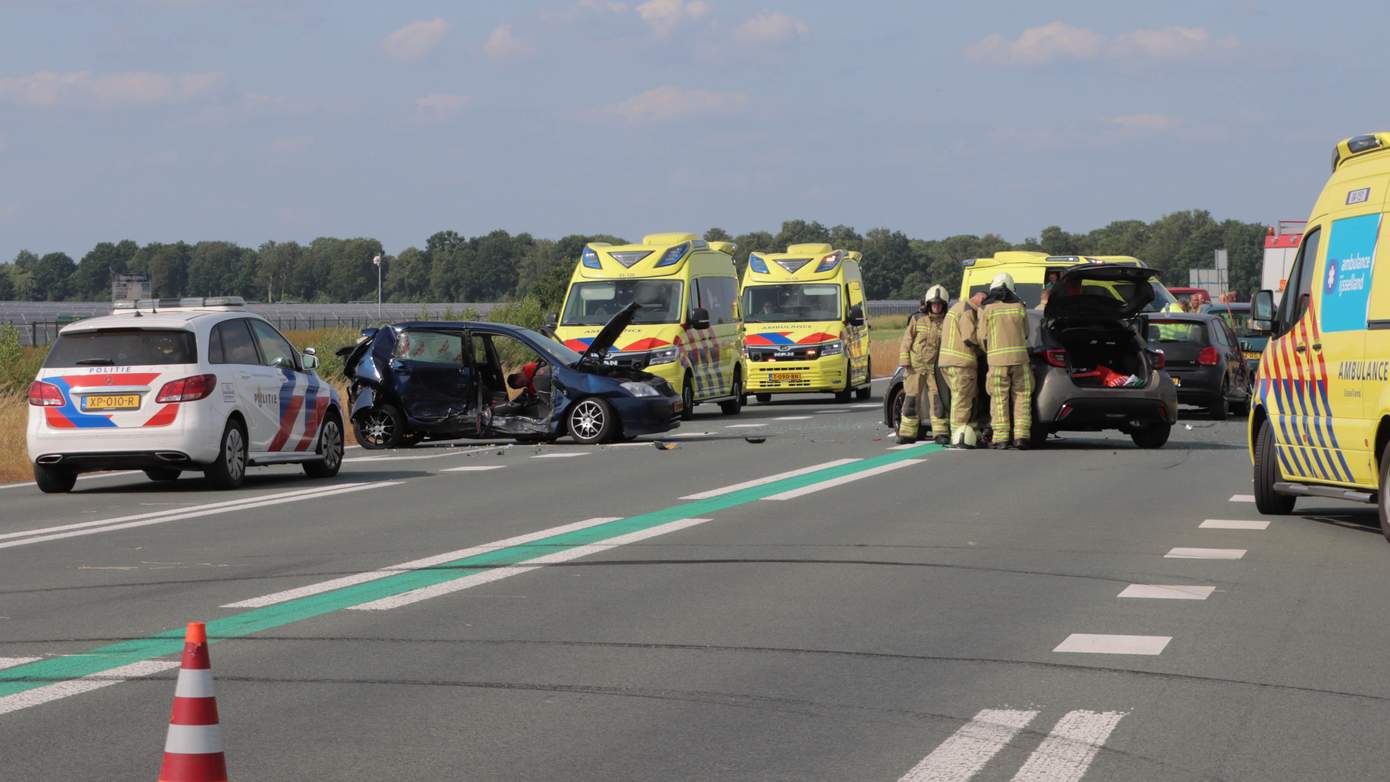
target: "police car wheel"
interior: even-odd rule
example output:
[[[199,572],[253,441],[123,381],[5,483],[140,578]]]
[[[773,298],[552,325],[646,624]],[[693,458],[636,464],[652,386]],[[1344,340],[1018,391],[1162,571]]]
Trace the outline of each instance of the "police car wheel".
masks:
[[[576,442],[587,445],[605,442],[610,439],[617,429],[616,417],[610,405],[602,399],[591,397],[579,401],[572,407],[567,417],[568,428],[571,436]]]
[[[220,441],[219,454],[216,460],[205,469],[205,478],[215,489],[236,489],[244,482],[247,460],[247,445],[245,432],[235,420],[229,420]]]
[[[143,471],[149,480],[157,482],[169,482],[177,480],[181,476],[181,471],[173,468],[148,468]]]
[[[1262,424],[1257,436],[1255,452],[1253,482],[1257,510],[1262,514],[1273,515],[1286,515],[1292,512],[1296,501],[1296,497],[1277,494],[1274,489],[1274,484],[1282,479],[1281,472],[1278,466],[1272,427],[1267,419]],[[1384,461],[1382,460],[1381,481],[1384,485]],[[1382,509],[1382,526],[1385,513]]]
[[[330,415],[324,422],[321,428],[317,452],[322,459],[303,463],[304,472],[311,478],[328,478],[337,475],[342,465],[344,449],[342,425],[336,415]]]
[[[400,414],[392,405],[381,405],[362,412],[354,420],[354,428],[357,440],[367,450],[389,449],[397,447],[403,438],[404,422]]]
[[[1379,496],[1377,502],[1380,528],[1387,541],[1390,541],[1390,442],[1381,453],[1379,475]]]
[[[39,489],[44,493],[67,493],[74,487],[77,476],[76,472],[70,468],[54,465],[35,464],[33,470],[35,481]]]

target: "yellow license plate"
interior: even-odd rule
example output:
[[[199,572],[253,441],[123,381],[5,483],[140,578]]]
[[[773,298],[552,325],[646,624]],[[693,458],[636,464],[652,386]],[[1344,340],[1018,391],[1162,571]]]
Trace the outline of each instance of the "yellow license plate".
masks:
[[[802,379],[801,373],[791,372],[775,372],[770,374],[770,379],[775,382],[798,381]]]
[[[140,396],[136,394],[124,394],[122,395],[86,395],[82,397],[82,409],[87,411],[102,410],[123,410],[138,409],[140,405]]]
[[[1175,386],[1181,386],[1181,378],[1174,376],[1170,378]]]
[[[1246,359],[1250,359],[1257,360],[1261,358],[1261,353],[1256,352],[1246,351],[1244,355]]]

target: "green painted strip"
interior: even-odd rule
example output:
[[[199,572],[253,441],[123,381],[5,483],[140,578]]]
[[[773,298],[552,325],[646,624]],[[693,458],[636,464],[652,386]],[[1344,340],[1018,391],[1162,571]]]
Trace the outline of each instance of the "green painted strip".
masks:
[[[210,643],[266,631],[417,589],[462,578],[481,569],[518,564],[555,551],[591,544],[686,518],[701,517],[757,501],[772,495],[941,450],[941,446],[925,444],[915,448],[890,452],[858,461],[703,500],[689,502],[520,545],[492,551],[434,567],[406,572],[384,578],[208,621],[207,628]],[[184,629],[176,628],[144,638],[114,643],[74,655],[51,658],[0,670],[0,698],[53,683],[101,673],[122,666],[182,652]]]

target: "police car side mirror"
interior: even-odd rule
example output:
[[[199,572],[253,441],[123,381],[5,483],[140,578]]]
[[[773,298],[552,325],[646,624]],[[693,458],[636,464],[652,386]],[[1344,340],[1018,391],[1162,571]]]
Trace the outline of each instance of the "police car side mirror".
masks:
[[[689,325],[691,329],[702,330],[710,328],[710,318],[708,310],[704,308],[696,308],[690,311]]]
[[[1268,334],[1275,330],[1275,312],[1273,298],[1273,292],[1269,290],[1261,290],[1254,294],[1251,304],[1251,319],[1250,326],[1251,330],[1259,334]]]
[[[316,348],[310,347],[305,349],[301,357],[301,363],[304,370],[315,370],[319,365],[319,361],[316,355]]]
[[[847,321],[848,324],[855,327],[863,326],[865,322],[862,305],[855,304],[851,307]]]

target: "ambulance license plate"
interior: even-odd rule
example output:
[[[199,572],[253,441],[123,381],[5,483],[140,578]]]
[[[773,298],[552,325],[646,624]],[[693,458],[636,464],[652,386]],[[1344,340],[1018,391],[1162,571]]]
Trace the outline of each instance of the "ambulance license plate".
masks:
[[[774,372],[770,374],[770,379],[775,382],[782,382],[799,381],[803,378],[800,372]]]
[[[1172,376],[1171,378],[1174,385],[1177,386],[1181,386],[1181,377]]]
[[[89,411],[130,410],[140,408],[140,398],[139,394],[103,395],[88,394],[82,397],[82,410]]]
[[[1256,360],[1260,359],[1262,354],[1258,352],[1249,351],[1245,351],[1244,355],[1246,359],[1251,359]]]

